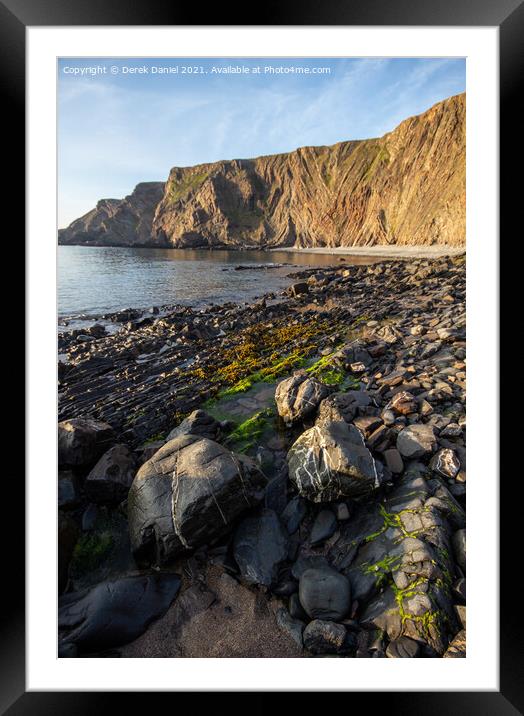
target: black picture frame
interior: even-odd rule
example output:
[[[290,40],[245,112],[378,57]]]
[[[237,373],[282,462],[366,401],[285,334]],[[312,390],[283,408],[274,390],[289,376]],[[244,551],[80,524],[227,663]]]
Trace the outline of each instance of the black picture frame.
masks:
[[[499,26],[500,50],[500,236],[510,242],[509,227],[511,218],[521,205],[521,182],[512,180],[515,158],[515,137],[520,136],[521,114],[517,111],[518,83],[523,67],[524,7],[520,0],[372,0],[357,2],[350,0],[296,1],[268,0],[256,7],[256,15],[240,15],[237,6],[220,3],[205,6],[205,25],[276,25]],[[0,79],[6,129],[3,134],[5,143],[17,148],[9,165],[9,180],[7,205],[17,218],[15,243],[22,248],[21,266],[24,262],[24,249],[20,235],[25,212],[23,191],[24,179],[25,33],[27,26],[124,25],[201,25],[203,6],[158,0],[89,0],[83,3],[60,0],[3,0],[0,4]],[[501,484],[501,541],[500,564],[501,585],[500,614],[500,692],[419,692],[350,694],[348,707],[355,710],[355,699],[366,698],[366,712],[399,711],[405,715],[460,714],[510,715],[524,712],[524,691],[522,679],[522,622],[519,590],[515,583],[519,576],[510,526],[520,524],[522,477],[509,471],[511,448],[518,444],[515,425],[506,425],[500,436],[500,474],[513,481],[510,486]],[[4,474],[6,505],[17,505],[19,514],[3,545],[4,579],[0,643],[0,712],[15,716],[26,714],[88,714],[123,707],[120,693],[117,707],[115,694],[86,693],[26,692],[25,680],[24,535],[21,527],[25,490],[19,454],[9,474]],[[240,694],[241,700],[251,711],[265,711],[272,693],[257,697],[255,705],[249,694]],[[501,292],[500,328],[510,327],[509,289]],[[501,371],[499,386],[501,397],[513,389],[511,371]],[[517,261],[505,267],[504,288],[517,283]],[[128,694],[139,708],[144,702],[141,694]],[[223,699],[219,696],[213,707],[219,709]],[[500,362],[508,355],[502,350]]]

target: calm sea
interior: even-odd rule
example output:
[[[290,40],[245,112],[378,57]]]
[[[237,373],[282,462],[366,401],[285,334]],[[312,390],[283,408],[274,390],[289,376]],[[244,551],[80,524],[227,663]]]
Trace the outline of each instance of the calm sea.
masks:
[[[261,252],[255,251],[229,251],[59,246],[58,251],[58,312],[60,317],[82,314],[93,315],[115,311],[126,308],[145,308],[170,304],[202,306],[212,303],[237,302],[249,301],[271,291],[279,291],[291,282],[285,276],[306,266],[340,265],[340,259],[336,256],[302,253],[290,251]],[[372,259],[348,257],[346,263],[370,263]],[[256,269],[260,264],[288,264],[265,270]],[[234,270],[237,265],[254,267],[246,270]]]

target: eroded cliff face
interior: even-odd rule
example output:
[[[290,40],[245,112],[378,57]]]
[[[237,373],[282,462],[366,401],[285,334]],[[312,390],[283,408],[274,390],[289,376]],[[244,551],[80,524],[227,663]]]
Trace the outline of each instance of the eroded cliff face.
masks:
[[[445,244],[456,246],[465,245],[465,93],[440,102],[421,115],[407,119],[393,131],[378,139],[344,142],[331,146],[301,148],[289,153],[242,160],[223,161],[186,168],[173,168],[152,218],[141,222],[140,227],[145,243],[178,247],[284,247],[359,246],[383,244],[418,245]],[[106,245],[125,223],[126,212],[109,201],[99,203],[94,216],[86,222],[93,212],[75,222],[66,230],[68,238],[78,234],[77,223],[110,226],[102,235]],[[60,243],[81,243],[74,239]]]
[[[145,182],[137,185],[132,193],[123,199],[103,199],[98,202],[95,208],[80,218],[71,223],[67,228],[58,230],[58,244],[67,245],[124,246],[151,245],[152,229],[152,222],[156,208],[163,196],[165,184],[161,182]]]

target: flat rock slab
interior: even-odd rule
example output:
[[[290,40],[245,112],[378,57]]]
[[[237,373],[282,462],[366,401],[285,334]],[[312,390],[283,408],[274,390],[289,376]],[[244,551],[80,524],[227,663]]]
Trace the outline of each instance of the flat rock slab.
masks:
[[[337,527],[337,520],[334,514],[331,510],[323,510],[317,515],[310,534],[310,541],[311,545],[316,545],[320,544],[331,537],[334,533]]]
[[[180,578],[177,574],[166,573],[162,574],[130,576],[116,580],[103,582],[91,589],[65,595],[59,601],[58,626],[63,638],[59,640],[65,644],[75,644],[78,649],[84,652],[95,652],[119,646],[135,639],[144,632],[149,624],[165,612],[177,595],[181,582]]]
[[[246,518],[240,523],[235,533],[233,544],[233,555],[239,567],[242,577],[250,584],[257,584],[269,587],[276,581],[280,563],[287,557],[289,537],[277,514],[273,510],[263,509],[260,515]]]

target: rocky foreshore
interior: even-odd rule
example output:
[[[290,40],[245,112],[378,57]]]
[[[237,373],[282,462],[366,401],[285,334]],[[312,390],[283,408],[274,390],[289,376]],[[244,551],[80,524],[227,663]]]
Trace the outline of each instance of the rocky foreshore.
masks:
[[[59,655],[100,655],[130,657],[464,657],[466,621],[465,256],[307,269],[292,275],[293,284],[280,295],[268,295],[252,304],[120,312],[103,317],[120,328],[110,332],[101,324],[59,335],[59,477]]]

